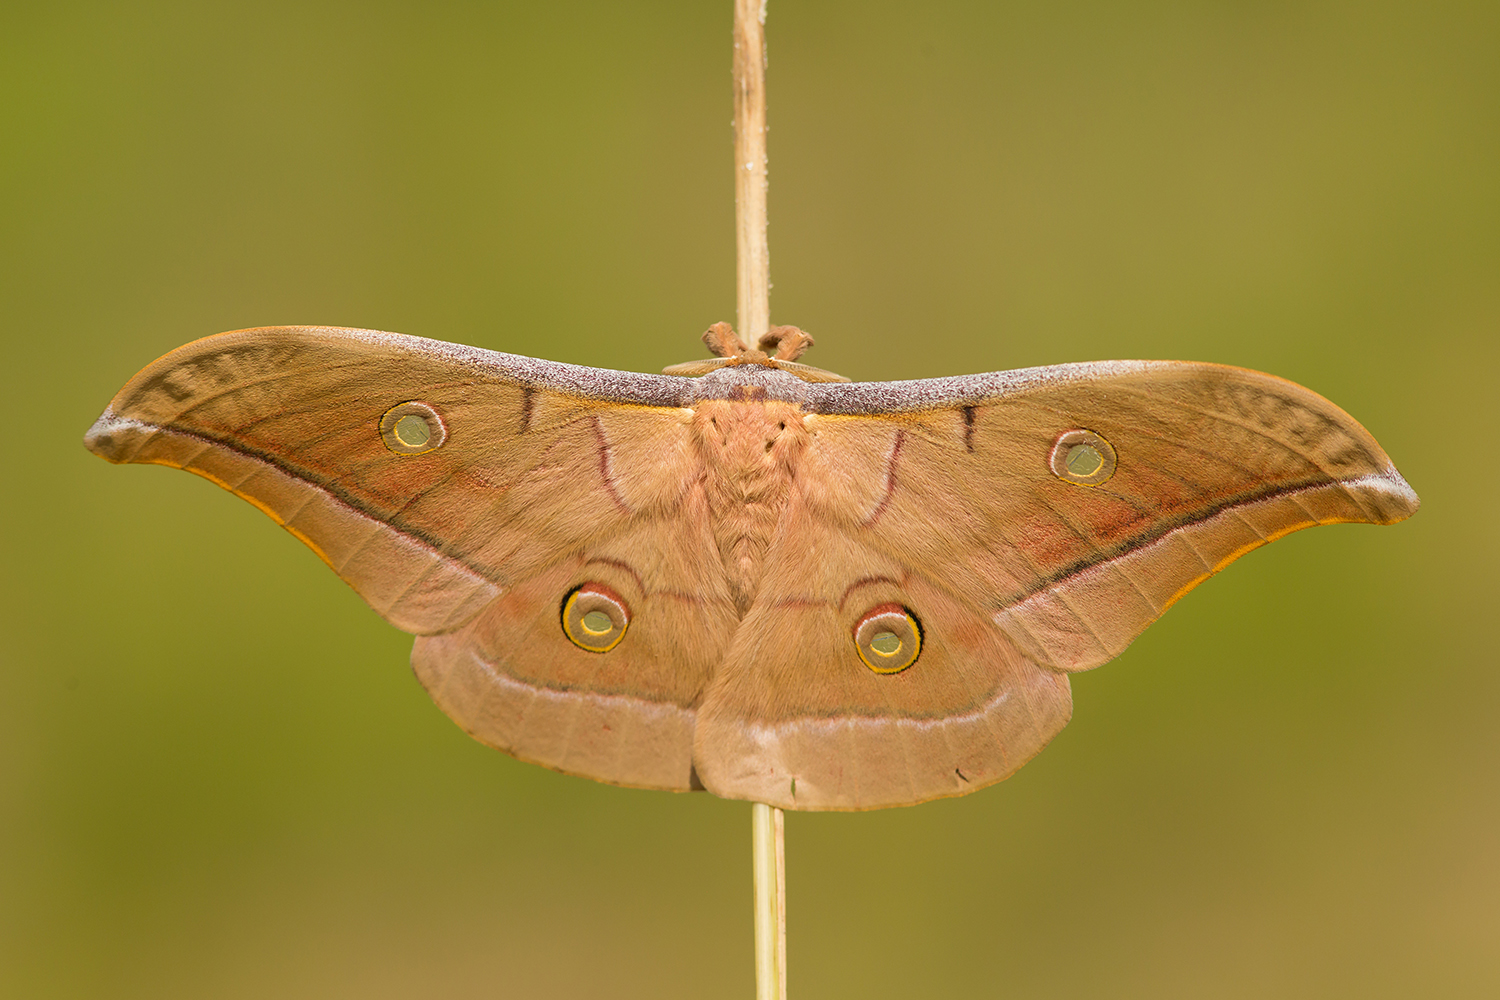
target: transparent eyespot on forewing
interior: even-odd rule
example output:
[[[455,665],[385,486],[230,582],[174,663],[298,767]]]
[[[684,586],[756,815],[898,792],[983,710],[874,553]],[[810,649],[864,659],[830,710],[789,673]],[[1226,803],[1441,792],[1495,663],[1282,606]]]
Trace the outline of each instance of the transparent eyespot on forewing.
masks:
[[[569,592],[562,605],[561,620],[564,633],[574,645],[591,652],[607,652],[620,642],[629,626],[630,610],[624,600],[613,590],[602,584],[590,582],[582,585]]]
[[[380,423],[381,437],[387,448],[394,453],[404,455],[420,455],[437,449],[445,443],[447,436],[447,428],[439,415],[431,406],[417,401],[407,401],[392,407],[383,414]]]
[[[920,655],[922,640],[921,626],[915,616],[907,609],[898,603],[881,604],[867,612],[855,626],[852,636],[862,661],[873,671],[880,674],[898,673],[912,666]]]
[[[1049,456],[1050,470],[1059,478],[1078,485],[1097,486],[1109,480],[1116,470],[1117,457],[1113,446],[1099,434],[1085,429],[1074,429],[1062,433],[1056,440]]]

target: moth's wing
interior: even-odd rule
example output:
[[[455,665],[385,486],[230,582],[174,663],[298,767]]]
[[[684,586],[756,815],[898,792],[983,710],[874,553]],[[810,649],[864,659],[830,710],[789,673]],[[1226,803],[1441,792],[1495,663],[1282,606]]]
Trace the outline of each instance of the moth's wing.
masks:
[[[872,545],[909,554],[958,593],[984,596],[983,608],[1031,657],[1059,669],[1082,671],[1108,661],[1185,592],[1251,549],[1302,527],[1335,522],[1395,523],[1415,512],[1419,500],[1373,437],[1348,414],[1312,391],[1278,377],[1227,366],[1177,362],[1106,362],[889,385],[883,415],[903,432],[885,468],[891,487],[862,530]],[[1059,436],[1075,428],[1094,432],[1114,446],[1118,467],[1101,486],[1081,486],[1053,475],[1049,460]],[[842,396],[823,386],[825,411],[855,411],[871,402],[870,384]],[[842,429],[852,421],[830,413],[819,420]]]
[[[676,643],[660,632],[662,619],[713,637],[725,635],[710,562],[692,559],[693,532],[707,530],[684,505],[699,474],[676,399],[685,380],[581,368],[391,334],[324,328],[271,328],[218,335],[180,348],[147,367],[124,387],[86,437],[87,446],[110,461],[157,463],[193,471],[249,500],[306,543],[393,625],[422,636],[413,657],[419,676],[445,711],[480,740],[541,763],[617,783],[686,788],[690,781],[691,708],[718,656],[712,642]],[[606,657],[572,646],[560,630],[560,604],[575,581],[605,580],[629,602],[635,618],[622,643]],[[447,435],[441,446],[422,454],[398,454],[385,445],[380,421],[393,406],[415,400],[437,412]],[[687,518],[686,539],[657,556],[661,535]],[[681,598],[684,565],[698,567],[692,601]]]
[[[520,581],[455,633],[417,638],[412,665],[433,699],[478,740],[519,757],[573,774],[630,786],[684,790],[699,787],[693,772],[692,745],[697,704],[738,623],[699,490],[687,489],[665,507],[624,520],[607,536],[594,538],[535,575]],[[619,644],[604,654],[574,646],[561,629],[559,608],[564,597],[583,584],[601,584],[620,596],[631,611],[631,622]],[[609,440],[625,428],[605,416],[599,419]]]
[[[716,795],[765,802],[792,810],[867,809],[909,804],[975,790],[1008,776],[1033,756],[1069,721],[1071,702],[1067,675],[1038,666],[966,600],[956,597],[904,555],[881,552],[859,537],[859,524],[843,516],[859,499],[826,491],[805,466],[799,472],[800,493],[782,514],[778,535],[769,549],[760,595],[743,620],[699,707],[693,756],[701,782]],[[864,664],[853,641],[853,628],[868,611],[892,603],[912,609],[921,624],[921,652],[915,664],[900,673],[877,674]]]
[[[1392,523],[1415,511],[1418,499],[1371,436],[1343,411],[1309,390],[1272,376],[1223,366],[1165,362],[1115,362],[915,382],[812,387],[810,439],[801,470],[804,531],[837,551],[819,586],[790,591],[801,603],[782,610],[757,605],[758,637],[743,629],[701,708],[696,751],[704,783],[719,794],[762,799],[793,808],[868,808],[961,793],[1005,776],[1044,744],[1068,718],[1063,672],[1086,669],[1110,660],[1181,595],[1241,554],[1298,528],[1341,521]],[[905,604],[924,622],[924,651],[915,665],[899,675],[875,675],[857,657],[848,628],[869,608],[884,600]],[[1114,446],[1114,476],[1094,487],[1068,482],[1052,472],[1051,454],[1062,434],[1086,429]],[[796,645],[814,619],[823,622],[815,650]],[[984,718],[995,729],[992,745],[968,736]],[[878,601],[855,586],[866,577],[881,580]],[[937,643],[963,643],[961,655]],[[795,545],[781,553],[795,564]]]

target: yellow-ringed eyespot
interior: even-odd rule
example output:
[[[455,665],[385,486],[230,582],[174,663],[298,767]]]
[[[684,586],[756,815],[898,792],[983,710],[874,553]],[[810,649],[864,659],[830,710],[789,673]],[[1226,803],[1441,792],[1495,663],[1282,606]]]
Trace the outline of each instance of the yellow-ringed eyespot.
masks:
[[[630,610],[623,598],[604,584],[589,582],[570,591],[562,604],[561,617],[564,633],[575,646],[590,652],[607,652],[621,641],[630,623]]]
[[[394,453],[404,455],[421,455],[443,446],[447,436],[447,428],[439,415],[431,406],[417,401],[406,401],[392,407],[383,414],[379,426],[382,439],[386,447]]]
[[[916,661],[920,653],[922,641],[921,627],[915,616],[907,609],[895,602],[877,606],[866,613],[853,628],[853,639],[863,662],[873,671],[880,674],[893,674],[905,670]]]
[[[1056,439],[1049,457],[1050,470],[1061,480],[1084,486],[1097,486],[1109,480],[1115,472],[1117,459],[1113,446],[1099,434],[1086,429],[1075,429],[1064,432]]]

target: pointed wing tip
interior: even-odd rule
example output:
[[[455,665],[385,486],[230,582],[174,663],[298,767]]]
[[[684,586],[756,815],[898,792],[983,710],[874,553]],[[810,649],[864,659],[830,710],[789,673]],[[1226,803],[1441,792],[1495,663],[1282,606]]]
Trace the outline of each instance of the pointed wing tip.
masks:
[[[1420,499],[1414,490],[1393,465],[1388,464],[1381,472],[1365,476],[1345,483],[1348,488],[1362,492],[1374,502],[1374,515],[1370,519],[1373,524],[1394,524],[1406,519],[1420,508]]]
[[[83,436],[83,444],[89,451],[106,460],[118,464],[130,461],[124,454],[126,440],[135,437],[143,428],[139,422],[117,416],[111,407],[106,409]]]

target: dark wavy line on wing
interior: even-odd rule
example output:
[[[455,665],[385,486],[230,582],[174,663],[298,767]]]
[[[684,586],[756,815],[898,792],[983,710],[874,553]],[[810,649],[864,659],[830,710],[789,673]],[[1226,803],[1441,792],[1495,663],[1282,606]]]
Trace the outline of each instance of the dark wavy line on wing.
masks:
[[[128,417],[120,418],[109,413],[105,415],[133,423],[154,432],[177,435],[257,461],[320,490],[357,513],[387,526],[401,535],[415,542],[487,579],[498,582],[498,574],[492,569],[476,565],[469,560],[448,550],[441,539],[404,520],[381,511],[338,485],[336,481],[257,448],[200,431],[161,425]]]
[[[1030,586],[995,605],[997,609],[1011,607],[1077,574],[1149,546],[1178,530],[1209,520],[1221,514],[1259,502],[1295,494],[1318,488],[1339,487],[1347,489],[1348,483],[1331,477],[1317,476],[1244,491],[1220,501],[1154,524],[1150,528],[1105,548],[1100,548],[1040,578]],[[1394,479],[1405,484],[1393,468],[1364,474],[1349,482],[1378,479]]]

